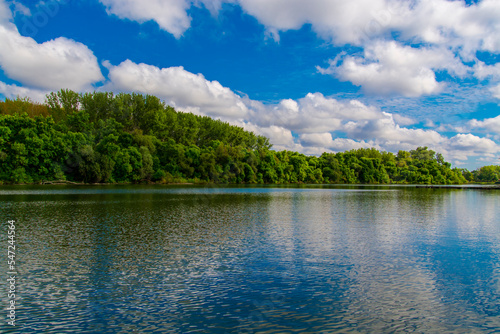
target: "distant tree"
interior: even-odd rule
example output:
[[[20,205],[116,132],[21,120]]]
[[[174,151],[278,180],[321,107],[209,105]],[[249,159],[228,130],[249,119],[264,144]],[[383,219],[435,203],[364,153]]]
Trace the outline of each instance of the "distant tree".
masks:
[[[434,160],[436,159],[436,155],[435,151],[427,149],[429,148],[427,147],[419,147],[415,150],[411,150],[410,153],[411,157],[413,160],[426,161]]]
[[[66,89],[62,89],[56,93],[54,91],[46,96],[46,103],[48,107],[50,115],[57,121],[65,120],[68,115],[78,111],[80,108],[80,95],[73,91]]]
[[[27,97],[25,98],[18,97],[14,100],[6,98],[5,101],[0,101],[0,114],[9,115],[15,115],[13,114],[21,115],[25,113],[30,117],[34,118],[38,116],[42,116],[46,117],[49,116],[49,112],[47,106],[33,101]]]
[[[472,173],[474,176],[474,180],[478,182],[495,182],[499,180],[500,180],[500,166],[496,165],[491,165],[487,166],[484,166],[473,171]]]
[[[46,104],[39,104],[27,99],[6,100],[0,103],[0,182],[40,182],[45,180],[64,179],[87,182],[139,182],[152,180],[160,182],[207,181],[211,182],[286,183],[436,183],[445,184],[466,182],[472,178],[489,182],[498,178],[498,168],[487,167],[470,172],[451,168],[442,155],[423,146],[411,151],[399,151],[397,155],[372,148],[361,148],[345,152],[325,153],[319,157],[288,151],[273,151],[269,139],[222,121],[192,114],[179,112],[164,104],[159,98],[150,95],[98,92],[79,94],[70,90],[61,90],[47,95]]]

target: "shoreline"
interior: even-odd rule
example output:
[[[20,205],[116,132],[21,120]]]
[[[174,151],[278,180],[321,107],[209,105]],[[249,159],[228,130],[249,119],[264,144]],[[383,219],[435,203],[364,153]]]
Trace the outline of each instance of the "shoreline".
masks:
[[[90,183],[76,182],[64,180],[56,180],[52,181],[45,181],[33,183],[0,183],[0,186],[28,186],[59,185],[82,186],[118,186],[122,185],[126,186],[135,185],[187,185],[243,185],[291,185],[295,184],[299,185],[320,185],[315,183],[267,183],[263,184],[253,183],[225,183],[203,182],[174,182],[170,183],[162,182],[140,182],[136,183],[132,182],[108,183]],[[361,183],[357,184],[347,184],[321,183],[321,185],[356,186],[405,186],[418,188],[439,189],[461,189],[492,190],[500,190],[500,184],[491,183],[487,184],[454,184],[448,185],[438,184],[434,185],[430,184],[401,184],[397,183],[377,184],[365,184]]]
[[[498,190],[500,189],[500,185],[496,184],[473,185],[466,185],[468,184],[464,185],[416,185],[416,188],[420,188],[449,189],[466,189],[485,190]]]

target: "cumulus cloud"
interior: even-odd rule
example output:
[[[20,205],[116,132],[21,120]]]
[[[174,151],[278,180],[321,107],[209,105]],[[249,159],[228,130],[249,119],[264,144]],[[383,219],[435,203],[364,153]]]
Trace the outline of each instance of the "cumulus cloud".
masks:
[[[191,20],[186,11],[191,6],[190,1],[182,0],[151,0],[147,1],[131,0],[100,0],[100,2],[106,6],[108,13],[116,15],[120,18],[124,18],[140,22],[144,22],[152,20],[158,23],[159,27],[179,38],[190,26]]]
[[[321,148],[325,152],[339,152],[348,151],[353,149],[366,148],[379,148],[381,147],[372,141],[367,142],[365,141],[356,141],[352,139],[346,138],[333,138],[331,133],[315,133],[313,134],[301,134],[299,137],[300,145],[307,148]]]
[[[344,1],[336,0],[315,0],[306,2],[298,0],[238,0],[240,6],[265,26],[270,34],[278,41],[280,32],[299,28],[308,23],[323,38],[337,45],[358,45],[364,49],[364,56],[344,56],[341,63],[336,58],[328,69],[320,69],[321,73],[332,74],[339,79],[362,87],[365,92],[384,95],[399,94],[409,97],[415,97],[440,93],[446,85],[436,79],[436,71],[445,71],[453,76],[462,77],[473,72],[461,61],[478,62],[475,57],[476,51],[484,51],[496,53],[500,52],[500,3],[496,0],[483,0],[468,6],[464,1],[432,0],[405,1],[399,0],[377,0],[373,1],[361,0]],[[393,41],[393,35],[397,35],[400,45]],[[476,68],[477,75],[485,75]],[[497,96],[496,87],[492,92]]]
[[[500,134],[500,116],[498,116],[494,118],[489,118],[481,121],[474,119],[470,121],[469,122],[469,126],[473,128],[480,129],[484,129],[488,131],[492,132],[496,134]]]
[[[53,90],[58,90],[62,88],[67,88],[79,91],[90,89],[93,83],[103,80],[97,59],[87,46],[66,38],[59,38],[39,44],[32,38],[21,36],[14,25],[10,23],[0,24],[0,66],[8,77],[28,86],[40,89]]]
[[[104,79],[101,73],[96,57],[85,45],[66,38],[59,38],[40,44],[31,38],[22,36],[15,25],[11,22],[13,18],[7,1],[0,0],[0,67],[6,76],[22,84],[22,86],[0,82],[0,94],[7,98],[28,97],[41,103],[49,91],[65,88],[81,91],[91,89],[93,84]],[[29,15],[29,9],[14,0],[11,4],[15,11],[21,11],[24,15]]]
[[[315,146],[328,147],[332,145],[333,141],[333,139],[331,133],[326,132],[328,133],[323,133],[301,134],[299,138],[302,144],[308,146]]]
[[[312,0],[307,2],[300,0],[169,0],[153,0],[145,2],[138,0],[99,0],[106,6],[108,13],[124,18],[141,22],[152,20],[158,23],[160,28],[169,32],[179,39],[190,26],[191,20],[187,12],[191,6],[202,4],[214,14],[221,10],[223,2],[239,5],[248,14],[256,18],[278,42],[280,32],[297,29],[308,23],[320,37],[337,45],[358,45],[364,49],[364,56],[345,56],[332,62],[329,68],[319,70],[325,74],[331,74],[343,81],[349,81],[370,93],[383,95],[398,94],[409,97],[417,97],[442,92],[446,84],[436,79],[436,71],[446,71],[451,75],[461,77],[468,74],[470,70],[461,60],[476,62],[475,53],[479,50],[493,52],[500,52],[500,3],[496,0],[485,0],[469,5],[462,1],[436,0],[418,0],[414,1],[398,0]],[[481,76],[490,69],[476,69],[476,75]],[[399,44],[393,41],[394,34],[398,36]]]
[[[485,63],[481,61],[477,61],[473,68],[474,72],[474,76],[479,79],[483,79],[490,78],[499,79],[500,77],[500,63],[498,63],[494,65],[486,65]]]
[[[14,99],[18,97],[28,97],[32,100],[38,102],[45,102],[45,96],[50,92],[44,90],[25,88],[27,87],[22,87],[15,85],[10,85],[0,81],[0,93],[5,97],[10,99]]]
[[[392,116],[397,123],[404,126],[412,125],[417,123],[413,118],[404,116],[400,114],[393,114]],[[431,123],[433,122],[428,122],[426,126],[431,127],[432,127],[435,125]]]
[[[455,48],[460,48],[463,56],[472,56],[476,50],[480,50],[496,52],[500,50],[500,45],[498,17],[500,17],[500,3],[495,0],[483,0],[468,7],[464,1],[430,0],[419,0],[404,21],[398,28],[407,39],[418,38],[424,42],[449,46]]]
[[[155,20],[161,28],[171,33],[178,38],[190,27],[190,18],[186,11],[193,5],[202,3],[213,13],[220,10],[222,3],[239,4],[244,11],[258,20],[276,40],[279,40],[279,32],[301,28],[304,24],[308,24],[322,37],[338,45],[352,44],[363,45],[368,41],[376,39],[388,39],[394,31],[402,38],[408,41],[415,41],[445,46],[455,49],[460,49],[463,55],[471,55],[476,50],[482,50],[496,52],[500,50],[500,26],[497,21],[500,16],[500,5],[497,0],[484,0],[472,5],[466,5],[464,1],[432,0],[407,1],[403,0],[312,0],[307,2],[300,0],[221,0],[214,1],[206,0],[151,0],[146,2],[138,0],[99,0],[106,6],[108,13],[140,22]]]
[[[494,156],[499,150],[499,145],[491,139],[479,137],[470,133],[463,133],[449,138],[433,130],[413,128],[409,128],[397,123],[394,115],[373,109],[361,117],[351,112],[348,107],[350,103],[340,102],[317,95],[323,103],[327,102],[340,108],[345,108],[342,112],[337,111],[338,122],[337,126],[315,131],[302,131],[308,129],[306,124],[301,128],[296,129],[297,137],[293,144],[288,144],[287,149],[298,149],[302,152],[308,152],[312,154],[320,154],[324,152],[336,152],[354,149],[375,147],[380,150],[395,152],[402,150],[412,150],[419,146],[427,146],[435,151],[443,153],[446,159],[453,159],[458,162],[464,161],[473,156]],[[300,114],[316,94],[309,94],[304,98],[296,101],[288,100],[282,101],[273,107],[267,106],[270,113],[278,111],[284,104],[289,106],[290,114]],[[484,127],[492,130],[500,131],[500,117],[474,123],[474,127]],[[316,113],[312,112],[309,117],[314,118]],[[315,107],[320,107],[321,103],[311,105]],[[309,119],[309,123],[315,123],[314,119]]]
[[[318,150],[331,151],[339,151],[370,147],[391,151],[406,150],[414,149],[418,146],[428,146],[443,148],[448,138],[433,130],[415,129],[408,128],[398,123],[394,115],[381,111],[376,108],[367,106],[356,100],[342,101],[326,97],[319,93],[309,93],[303,98],[296,100],[287,99],[272,105],[264,105],[254,102],[248,107],[252,112],[249,121],[261,128],[273,126],[283,129],[291,130],[298,135],[292,145],[289,136],[287,149],[297,148],[299,144],[301,152]],[[411,123],[411,120],[403,118],[404,122]],[[258,133],[264,134],[257,129]]]
[[[138,0],[100,0],[106,7],[109,14],[113,14],[119,17],[142,22],[153,20],[163,29],[171,33],[178,38],[190,27],[191,20],[186,11],[194,4],[202,4],[213,13],[221,9],[221,3],[231,3],[240,5],[245,12],[255,17],[275,39],[279,41],[279,32],[294,29],[298,29],[305,24],[310,23],[315,31],[324,37],[334,41],[339,44],[353,43],[358,44],[369,35],[374,35],[373,22],[384,27],[383,33],[398,20],[402,12],[408,12],[408,5],[403,2],[382,0],[360,0],[352,1],[330,0],[313,0],[305,2],[301,0],[197,0],[153,0],[145,2]],[[376,36],[380,34],[380,30],[377,26]]]
[[[467,160],[468,156],[489,155],[494,155],[498,153],[500,146],[492,140],[488,138],[483,138],[476,136],[472,134],[458,134],[451,138],[450,138],[446,146],[447,149],[453,157],[462,160]]]
[[[433,49],[429,48],[413,48],[409,46],[402,46],[395,42],[384,42],[378,41],[365,48],[363,57],[349,56],[342,54],[330,61],[330,65],[327,69],[317,68],[322,74],[331,74],[343,81],[349,81],[356,85],[360,86],[366,91],[370,93],[387,95],[397,93],[409,97],[414,97],[437,93],[443,89],[443,84],[436,81],[434,70],[447,70],[458,75],[464,75],[467,71],[464,65],[455,56],[451,51],[440,48]]]
[[[495,85],[497,86],[492,87],[490,90],[494,97],[498,99],[500,99],[500,85]]]
[[[367,106],[356,100],[344,101],[339,101],[335,99],[326,97],[320,93],[309,93],[303,98],[296,100],[285,99],[274,105],[265,105],[254,102],[249,105],[252,111],[250,116],[250,120],[261,126],[276,125],[284,127],[296,132],[309,133],[335,131],[342,129],[342,122],[347,119],[352,119],[356,120],[365,119],[375,119],[380,115],[376,108]]]
[[[391,32],[396,32],[403,38],[409,41],[416,41],[458,48],[465,54],[476,50],[499,51],[500,45],[498,17],[500,17],[500,4],[495,0],[484,0],[469,6],[463,1],[433,0],[404,1],[400,0],[353,0],[349,1],[333,0],[314,0],[305,2],[300,0],[239,0],[238,2],[245,11],[255,17],[273,33],[299,28],[305,24],[311,24],[313,30],[339,45],[347,44],[364,45],[366,41],[390,37]]]
[[[366,148],[375,148],[380,150],[384,149],[381,146],[372,141],[367,142],[365,141],[356,141],[351,139],[345,138],[335,138],[329,148],[332,150],[336,152],[342,152],[355,149]]]
[[[273,125],[266,127],[259,127],[252,123],[244,122],[233,122],[234,125],[240,126],[246,130],[257,134],[262,135],[268,138],[275,148],[278,147],[285,149],[289,149],[295,145],[294,137],[291,131],[282,127],[277,126]]]
[[[217,117],[224,117],[234,119],[242,118],[247,114],[248,110],[241,97],[237,95],[228,88],[224,87],[217,81],[209,81],[201,74],[194,74],[187,71],[182,67],[159,68],[155,66],[144,64],[137,64],[129,60],[127,60],[116,66],[108,64],[110,82],[103,88],[118,91],[138,92],[155,95],[163,99],[169,104],[182,110]]]
[[[10,11],[9,7],[5,1],[1,0],[0,1],[0,24],[3,24],[9,22],[10,19],[11,21],[12,16],[11,9]]]
[[[398,4],[393,1],[377,0],[361,0],[353,1],[331,0],[314,0],[305,2],[300,0],[272,0],[268,1],[256,0],[238,0],[239,4],[246,12],[255,17],[274,35],[275,39],[279,39],[278,35],[280,31],[284,31],[292,29],[298,29],[303,25],[309,23],[317,33],[337,44],[361,44],[363,40],[374,35],[383,35],[394,21],[400,16],[400,12],[404,10],[404,3]],[[395,9],[397,4],[397,15]],[[379,25],[374,27],[373,23]]]
[[[368,120],[355,122],[351,121],[346,124],[345,131],[352,138],[363,140],[374,138],[381,142],[396,144],[406,143],[408,144],[421,146],[424,145],[436,145],[444,139],[440,134],[433,130],[413,129],[402,127],[395,123],[392,115],[383,113],[383,116],[375,120]]]

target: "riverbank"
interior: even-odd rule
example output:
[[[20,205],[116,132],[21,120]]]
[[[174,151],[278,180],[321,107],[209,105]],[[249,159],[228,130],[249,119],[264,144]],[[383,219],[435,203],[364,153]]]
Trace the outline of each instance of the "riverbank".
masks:
[[[446,189],[467,189],[486,190],[500,190],[500,185],[496,184],[485,184],[481,185],[473,184],[465,184],[463,185],[416,185],[417,188],[425,188]]]
[[[66,180],[55,180],[51,181],[45,181],[29,183],[0,183],[0,185],[7,185],[11,186],[22,185],[61,185],[84,186],[108,186],[127,185],[125,186],[134,185],[225,185],[257,185],[260,183],[220,183],[203,181],[205,182],[198,182],[190,180],[185,182],[155,182],[151,181],[135,182],[118,182],[96,183],[75,182]],[[331,185],[354,186],[358,185],[365,186],[389,186],[393,185],[408,186],[413,186],[417,188],[451,189],[465,189],[496,190],[500,189],[500,184],[487,183],[479,184],[464,184],[442,185],[418,184],[406,184],[392,183],[368,184],[370,183],[362,184],[363,183],[356,184],[344,183],[340,184],[336,183],[321,183],[327,185]],[[309,183],[264,183],[261,185],[290,185],[294,184],[306,186]],[[321,185],[318,183],[314,184],[309,184],[310,185]]]
[[[76,182],[64,180],[56,180],[52,181],[45,181],[29,183],[1,183],[0,181],[0,186],[5,185],[12,186],[21,185],[25,186],[26,185],[64,185],[87,186],[105,186],[128,185],[190,185],[199,184],[201,185],[206,184],[210,184],[205,182],[204,183],[184,182],[173,182],[169,183],[161,182],[154,182],[150,181],[146,182],[118,182],[96,183],[92,183]]]

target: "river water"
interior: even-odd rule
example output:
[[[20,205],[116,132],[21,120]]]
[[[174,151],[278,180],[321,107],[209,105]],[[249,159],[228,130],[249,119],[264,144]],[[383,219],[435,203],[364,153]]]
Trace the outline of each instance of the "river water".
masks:
[[[0,332],[9,333],[336,333],[500,333],[500,190],[420,189],[413,187],[325,186],[278,187],[117,186],[89,187],[52,186],[3,186],[0,190],[1,247],[0,268],[2,305],[0,309]],[[16,220],[16,327],[8,325],[7,242],[8,220]]]

